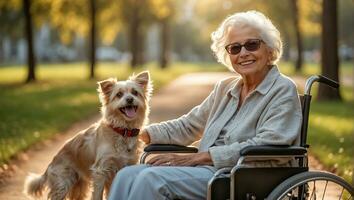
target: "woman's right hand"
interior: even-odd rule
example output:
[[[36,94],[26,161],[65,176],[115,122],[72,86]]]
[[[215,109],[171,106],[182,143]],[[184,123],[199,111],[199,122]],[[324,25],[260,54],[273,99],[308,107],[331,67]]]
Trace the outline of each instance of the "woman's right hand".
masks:
[[[144,142],[145,144],[149,144],[150,142],[150,137],[146,129],[143,129],[139,135],[138,138]]]

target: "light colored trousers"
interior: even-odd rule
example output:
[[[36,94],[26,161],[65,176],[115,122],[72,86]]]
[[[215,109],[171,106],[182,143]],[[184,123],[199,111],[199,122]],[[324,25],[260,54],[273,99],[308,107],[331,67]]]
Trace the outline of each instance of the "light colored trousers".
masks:
[[[120,170],[117,174],[112,184],[109,196],[109,200],[154,200],[177,199],[197,200],[201,199],[205,200],[207,195],[207,184],[213,175],[213,170],[203,167],[185,167],[163,166],[134,165],[132,166],[128,166]]]

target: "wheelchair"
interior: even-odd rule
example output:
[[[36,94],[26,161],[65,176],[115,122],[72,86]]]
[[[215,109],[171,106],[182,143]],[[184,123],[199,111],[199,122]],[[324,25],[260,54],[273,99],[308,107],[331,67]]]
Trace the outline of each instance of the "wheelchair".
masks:
[[[303,118],[301,129],[300,146],[248,146],[240,151],[241,156],[234,167],[224,168],[218,170],[211,179],[208,184],[207,200],[224,200],[228,199],[235,200],[285,200],[283,199],[296,200],[325,199],[353,199],[354,190],[353,186],[337,175],[328,172],[318,171],[309,171],[307,151],[309,147],[307,143],[307,132],[311,97],[311,90],[312,84],[316,82],[323,83],[334,88],[339,88],[339,83],[320,75],[315,75],[306,80],[304,95],[300,95]],[[195,153],[199,150],[194,147],[188,146],[153,144],[144,148],[144,152],[140,159],[140,163],[144,163],[146,158],[151,154],[172,153]],[[273,160],[279,158],[288,158],[296,161],[296,165],[281,167],[260,167],[244,165],[246,161],[252,159],[257,160]]]

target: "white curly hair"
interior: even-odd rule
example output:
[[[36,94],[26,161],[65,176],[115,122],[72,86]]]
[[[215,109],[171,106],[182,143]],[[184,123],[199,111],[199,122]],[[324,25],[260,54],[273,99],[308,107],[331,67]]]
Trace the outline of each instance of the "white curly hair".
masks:
[[[254,29],[259,32],[259,36],[270,49],[272,53],[271,64],[276,64],[280,58],[282,54],[282,43],[279,30],[273,25],[270,19],[260,12],[252,10],[253,11],[239,12],[227,17],[215,31],[211,35],[212,43],[211,48],[218,61],[227,67],[232,71],[234,70],[230,61],[229,56],[225,49],[227,39],[228,35],[227,35],[229,27],[237,27],[235,28],[244,27],[250,27]]]

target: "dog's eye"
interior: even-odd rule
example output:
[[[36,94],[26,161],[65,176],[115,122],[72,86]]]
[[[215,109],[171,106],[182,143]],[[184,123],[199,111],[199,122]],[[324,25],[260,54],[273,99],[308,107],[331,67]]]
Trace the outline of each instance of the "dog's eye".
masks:
[[[138,92],[137,91],[133,89],[132,92],[133,95],[137,96],[138,94]]]
[[[115,95],[119,98],[121,98],[123,95],[123,93],[121,92],[119,92]]]

